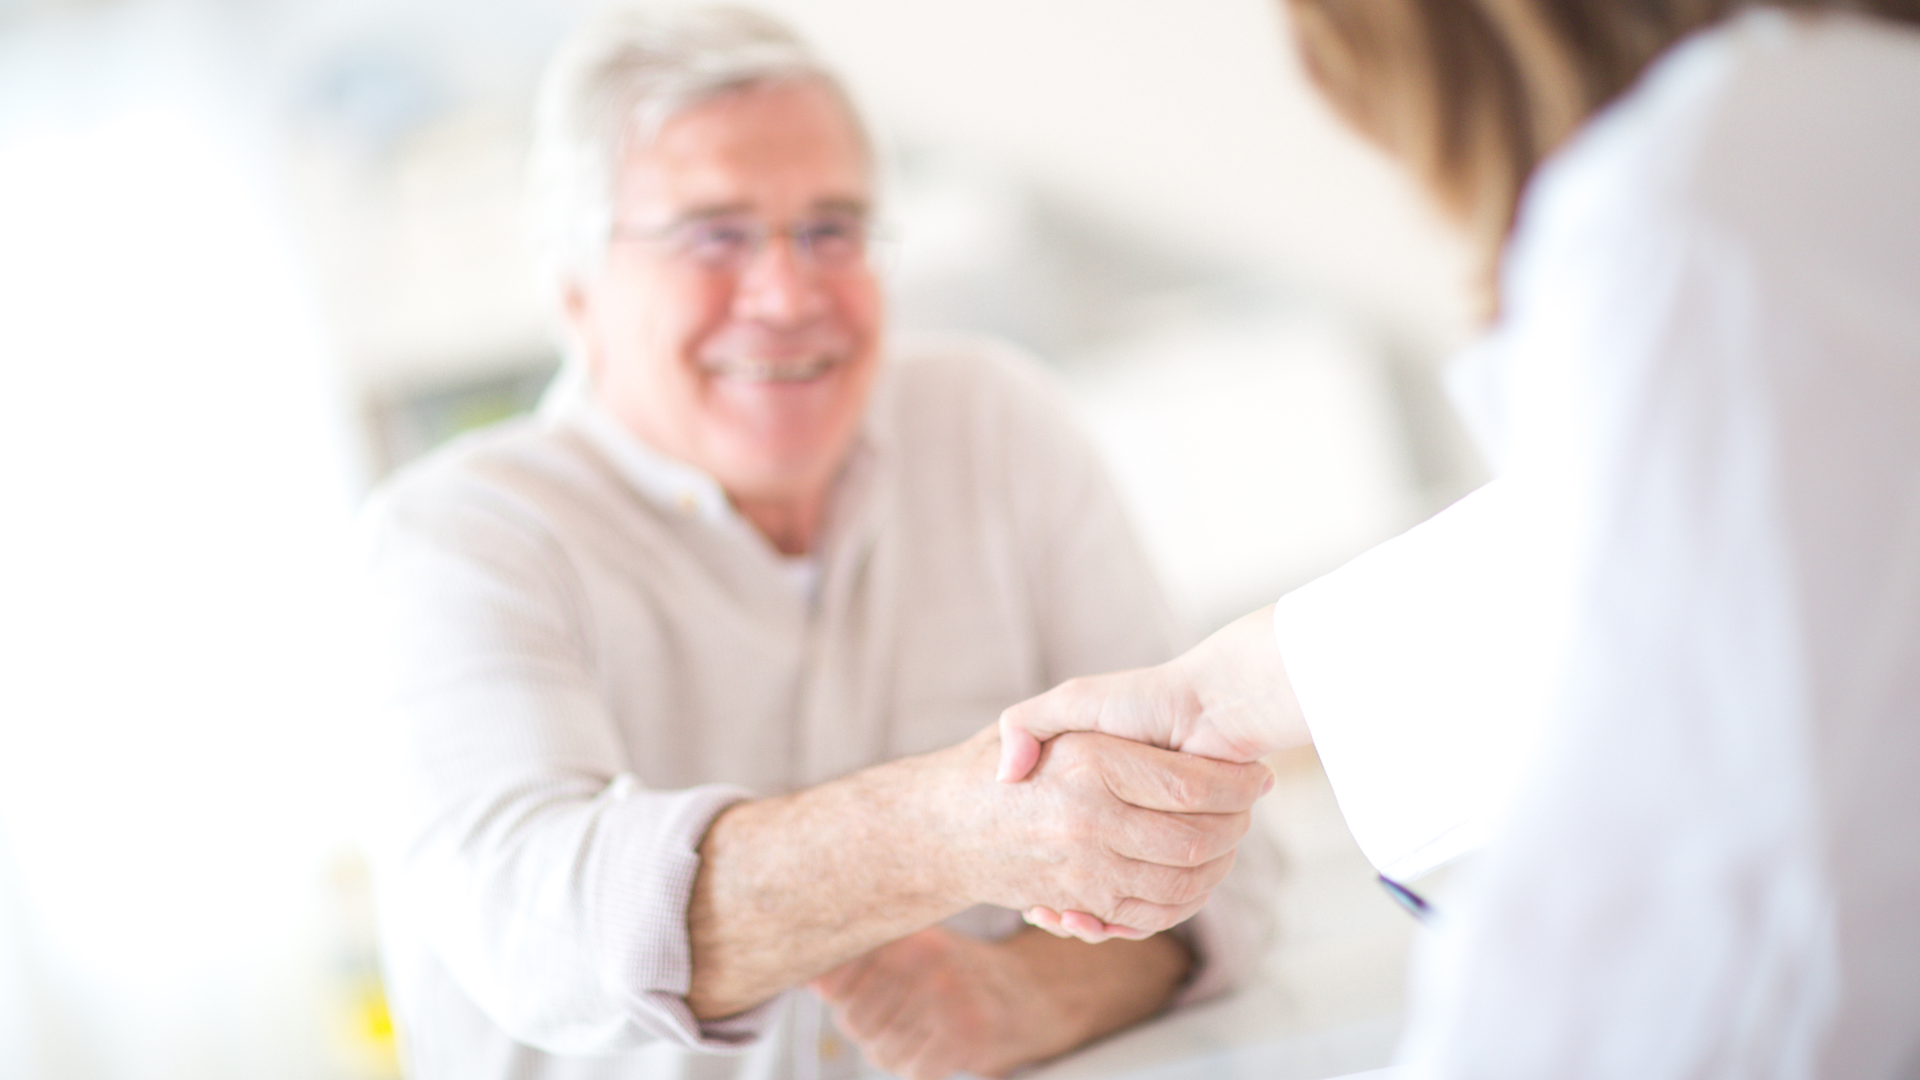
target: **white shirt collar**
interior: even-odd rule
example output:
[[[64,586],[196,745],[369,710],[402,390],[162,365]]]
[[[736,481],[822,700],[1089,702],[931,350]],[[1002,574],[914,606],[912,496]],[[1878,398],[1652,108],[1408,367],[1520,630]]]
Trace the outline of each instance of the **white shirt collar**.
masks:
[[[619,473],[641,495],[663,509],[725,527],[752,528],[739,514],[715,479],[698,468],[665,455],[636,438],[600,404],[582,367],[569,361],[542,397],[538,412],[544,420],[575,426],[614,466]]]
[[[725,529],[738,530],[764,546],[765,541],[733,505],[718,481],[694,466],[669,457],[634,436],[600,404],[583,367],[570,361],[559,372],[539,402],[538,415],[549,423],[566,423],[578,429],[613,465],[630,486],[659,508]],[[817,552],[803,556],[778,555],[783,574],[802,595],[811,598],[817,591],[821,565]]]

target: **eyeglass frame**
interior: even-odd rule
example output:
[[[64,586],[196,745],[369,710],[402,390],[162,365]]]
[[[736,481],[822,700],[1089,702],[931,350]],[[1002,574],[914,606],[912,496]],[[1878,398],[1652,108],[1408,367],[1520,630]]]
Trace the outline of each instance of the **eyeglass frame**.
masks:
[[[762,255],[775,236],[785,241],[797,264],[811,273],[833,276],[878,268],[873,257],[875,247],[892,239],[874,223],[864,209],[848,206],[814,210],[778,227],[743,211],[721,210],[692,214],[652,227],[617,222],[609,229],[609,240],[669,245],[668,258],[707,273],[738,275]],[[704,258],[693,253],[685,234],[702,226],[740,225],[746,233],[744,249],[724,257]],[[843,259],[821,261],[814,247],[817,241],[809,238],[808,230],[829,222],[852,226],[858,235],[854,250]]]

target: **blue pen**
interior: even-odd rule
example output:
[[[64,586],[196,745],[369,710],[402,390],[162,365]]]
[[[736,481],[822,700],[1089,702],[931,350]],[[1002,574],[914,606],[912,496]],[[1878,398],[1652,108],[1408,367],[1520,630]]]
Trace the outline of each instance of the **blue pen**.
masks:
[[[1406,887],[1382,874],[1376,877],[1392,898],[1423,924],[1431,926],[1435,923],[1437,916],[1431,905],[1423,898]]]

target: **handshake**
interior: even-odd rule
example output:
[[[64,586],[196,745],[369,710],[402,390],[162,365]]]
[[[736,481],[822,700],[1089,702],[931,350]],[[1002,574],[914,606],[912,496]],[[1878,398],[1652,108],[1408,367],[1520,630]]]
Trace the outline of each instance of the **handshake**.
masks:
[[[1138,938],[1168,927],[1192,914],[1231,865],[1231,850],[1250,825],[1250,784],[1260,779],[1256,799],[1272,787],[1272,774],[1257,762],[1258,757],[1311,741],[1270,632],[1270,607],[1238,620],[1179,658],[1157,667],[1073,680],[1004,712],[999,722],[999,781],[1012,784],[1047,772],[1055,758],[1097,756],[1106,772],[1125,776],[1107,789],[1128,811],[1082,835],[1092,849],[1073,861],[1077,867],[1107,875],[1094,881],[1062,881],[1093,902],[1062,907],[1038,902],[1023,908],[1028,922],[1055,934],[1097,942],[1113,937]],[[1104,742],[1081,743],[1093,733],[1107,736]],[[1169,901],[1182,890],[1198,893]]]
[[[958,784],[953,792],[938,792],[938,779],[926,791],[932,803],[973,807],[960,829],[940,839],[947,871],[962,880],[961,890],[974,901],[1025,912],[1029,923],[1059,935],[1098,941],[1113,937],[1140,939],[1181,922],[1198,910],[1233,865],[1235,848],[1250,828],[1252,805],[1274,785],[1273,773],[1259,762],[1228,762],[1101,733],[1071,732],[1026,747],[1024,770],[1001,765],[998,780],[986,780],[1000,762],[1016,761],[1021,742],[1011,741],[1002,729],[990,728],[952,750],[974,760],[973,767],[944,780]]]

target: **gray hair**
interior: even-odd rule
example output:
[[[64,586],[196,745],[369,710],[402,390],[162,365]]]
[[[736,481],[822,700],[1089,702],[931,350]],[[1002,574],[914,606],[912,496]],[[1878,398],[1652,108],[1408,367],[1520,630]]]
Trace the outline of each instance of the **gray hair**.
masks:
[[[736,7],[694,7],[664,10],[617,7],[592,17],[561,46],[544,75],[536,110],[529,178],[535,244],[548,282],[554,285],[582,272],[603,254],[612,226],[614,187],[621,158],[630,148],[646,145],[672,118],[727,93],[772,82],[803,80],[818,82],[839,97],[863,143],[867,140],[863,124],[839,80],[789,28],[768,16]]]

